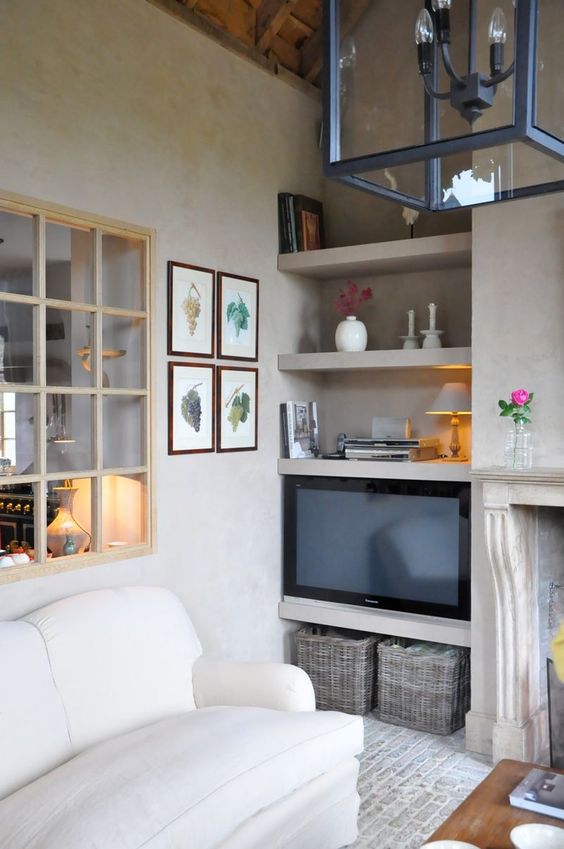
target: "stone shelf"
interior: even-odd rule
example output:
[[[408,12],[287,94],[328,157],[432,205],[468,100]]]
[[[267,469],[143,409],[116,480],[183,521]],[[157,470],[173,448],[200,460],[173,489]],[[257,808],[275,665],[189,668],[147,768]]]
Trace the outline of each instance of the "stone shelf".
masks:
[[[373,350],[349,353],[339,352],[325,352],[290,354],[280,354],[278,358],[278,368],[282,371],[337,371],[375,369],[425,369],[442,368],[459,369],[471,367],[471,348],[465,347],[407,350],[400,349],[386,350]]]
[[[466,232],[447,235],[374,243],[279,255],[278,260],[278,271],[297,274],[307,277],[322,279],[337,279],[352,276],[365,276],[373,274],[405,273],[471,266],[471,233]]]

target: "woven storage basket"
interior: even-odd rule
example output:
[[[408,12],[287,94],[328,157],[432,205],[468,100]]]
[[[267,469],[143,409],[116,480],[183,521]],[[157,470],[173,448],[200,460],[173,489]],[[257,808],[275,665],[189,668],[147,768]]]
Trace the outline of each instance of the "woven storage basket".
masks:
[[[385,639],[378,644],[379,718],[383,720],[421,730],[441,734],[449,734],[464,725],[465,715],[470,707],[470,649],[426,643],[417,643],[404,639]]]
[[[375,647],[381,636],[363,634],[359,632],[339,632],[319,627],[314,628],[307,626],[295,633],[298,666],[305,670],[311,678],[315,692],[317,709],[336,710],[351,714],[364,714],[372,710],[376,702],[376,682],[377,668]]]

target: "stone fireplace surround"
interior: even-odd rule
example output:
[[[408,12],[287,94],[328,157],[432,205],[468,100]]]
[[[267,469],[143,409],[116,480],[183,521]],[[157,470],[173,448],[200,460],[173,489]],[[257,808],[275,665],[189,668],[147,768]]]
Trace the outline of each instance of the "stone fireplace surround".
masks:
[[[497,666],[496,671],[497,699],[497,713],[493,731],[493,763],[503,758],[536,761],[545,756],[548,745],[548,725],[542,679],[545,670],[540,668],[539,527],[539,507],[564,507],[564,469],[542,468],[516,472],[500,468],[476,469],[472,475],[483,484],[486,548],[492,573],[495,597]]]

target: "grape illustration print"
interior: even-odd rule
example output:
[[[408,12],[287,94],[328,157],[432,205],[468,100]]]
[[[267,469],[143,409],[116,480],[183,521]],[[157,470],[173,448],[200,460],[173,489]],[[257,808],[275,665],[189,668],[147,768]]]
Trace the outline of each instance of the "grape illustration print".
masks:
[[[257,446],[257,426],[258,368],[241,368],[237,366],[218,366],[218,404],[217,408],[218,424],[218,443],[217,450],[221,452],[254,450]]]
[[[215,450],[215,366],[206,364],[171,362],[169,366],[169,454],[209,452]]]
[[[259,280],[218,271],[218,295],[217,330],[219,343],[218,358],[258,361],[258,326]]]

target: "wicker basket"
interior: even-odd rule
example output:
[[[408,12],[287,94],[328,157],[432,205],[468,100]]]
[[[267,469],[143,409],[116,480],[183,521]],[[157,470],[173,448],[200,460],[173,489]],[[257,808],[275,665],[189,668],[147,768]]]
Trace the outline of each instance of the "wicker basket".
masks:
[[[439,734],[449,734],[464,725],[465,715],[470,707],[470,649],[426,643],[417,643],[404,639],[385,639],[378,644],[379,716],[381,720]]]
[[[375,646],[382,637],[375,635],[369,635],[358,632],[340,632],[320,627],[305,626],[295,634],[298,666],[305,670],[311,678],[315,692],[317,709],[336,710],[351,714],[364,714],[372,710],[376,702],[376,682],[377,668]]]

